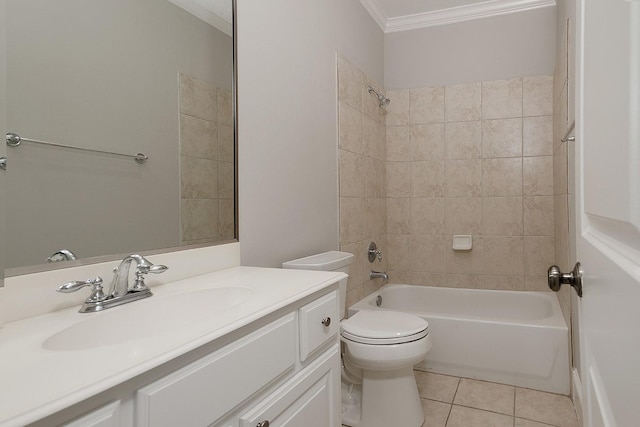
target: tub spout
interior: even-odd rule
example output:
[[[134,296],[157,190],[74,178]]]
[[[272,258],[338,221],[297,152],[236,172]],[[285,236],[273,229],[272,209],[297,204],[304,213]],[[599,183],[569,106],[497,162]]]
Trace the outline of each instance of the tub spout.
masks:
[[[390,280],[386,272],[372,271],[371,271],[370,275],[370,279],[381,278],[382,278],[386,281]]]

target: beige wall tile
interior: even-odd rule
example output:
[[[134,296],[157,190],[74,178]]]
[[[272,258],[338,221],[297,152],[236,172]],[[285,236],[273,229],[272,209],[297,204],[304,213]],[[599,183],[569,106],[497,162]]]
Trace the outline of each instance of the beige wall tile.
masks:
[[[362,89],[364,85],[364,74],[358,69],[348,60],[342,56],[338,56],[338,100],[344,102],[359,111],[362,111]]]
[[[568,194],[568,171],[567,148],[567,143],[561,143],[559,147],[556,150],[553,157],[553,194]]]
[[[522,189],[524,195],[553,195],[553,160],[552,156],[538,156],[536,157],[527,157],[523,158],[523,169],[522,178],[523,182]]]
[[[516,417],[529,419],[561,427],[577,427],[578,425],[574,407],[569,397],[565,396],[527,389],[520,388],[516,388],[515,413]]]
[[[483,276],[475,274],[447,274],[443,286],[453,288],[476,289],[481,289],[483,285]]]
[[[450,198],[445,200],[445,234],[469,234],[473,235],[480,234],[482,230],[482,198],[478,197],[472,198]]]
[[[552,116],[540,116],[538,117],[527,117],[523,119],[523,156],[544,156],[553,154],[553,120]]]
[[[386,118],[386,123],[388,126],[405,125],[409,125],[409,89],[405,90],[391,90],[387,92],[387,96],[391,101],[386,108],[388,112]]]
[[[521,236],[523,233],[523,201],[521,197],[484,197],[482,200],[482,233],[486,236]]]
[[[532,277],[526,276],[524,279],[524,291],[545,292],[551,292],[551,290],[548,286],[548,277]]]
[[[513,427],[513,417],[501,414],[466,407],[455,405],[453,405],[447,424],[447,427],[485,427],[489,426],[494,427]]]
[[[482,157],[482,127],[480,121],[472,121],[468,122],[445,123],[445,159],[474,159]]]
[[[368,157],[362,157],[363,170],[364,192],[365,197],[384,197],[384,187],[386,179],[385,176],[385,166],[384,162]]]
[[[408,271],[410,267],[410,258],[409,245],[410,241],[408,235],[399,235],[389,234],[387,237],[388,246],[387,263],[390,270]]]
[[[354,289],[347,291],[346,296],[346,306],[347,308],[351,306],[359,301],[363,298],[364,298],[364,288],[363,284],[360,284]]]
[[[444,199],[440,198],[412,198],[410,205],[410,234],[425,234],[432,235],[443,234],[445,229],[444,222],[445,218]]]
[[[412,170],[410,162],[386,162],[386,197],[409,197],[411,193]]]
[[[411,199],[410,198],[387,198],[387,233],[392,234],[410,234]]]
[[[446,264],[447,242],[444,236],[434,236],[412,235],[410,239],[410,266],[412,271],[439,272],[446,273]]]
[[[456,395],[453,403],[458,405],[495,412],[508,415],[514,415],[515,387],[513,386],[461,378]]]
[[[195,79],[180,73],[180,112],[198,118],[208,120],[213,122],[217,122],[218,116],[217,108],[218,102],[216,88],[202,81]]]
[[[364,167],[364,158],[360,155],[344,150],[339,150],[339,188],[341,197],[363,197],[365,192],[364,187],[365,170]]]
[[[514,79],[510,80],[505,80],[485,82],[482,83],[482,119],[495,119],[517,117],[522,117],[522,79]]]
[[[218,116],[217,123],[226,125],[233,126],[233,112],[232,95],[230,90],[217,89],[218,112]]]
[[[453,401],[459,382],[459,378],[455,377],[424,372],[416,370],[414,373],[415,375],[420,397],[441,402],[450,403]]]
[[[386,135],[386,161],[410,161],[410,135],[408,126],[392,126],[387,128]]]
[[[567,271],[571,269],[569,263],[569,236],[568,199],[568,195],[554,195],[554,226],[555,248],[555,263],[559,266],[562,271]]]
[[[387,215],[386,208],[386,200],[379,198],[365,198],[364,203],[364,229],[365,235],[371,236],[372,235],[381,235],[386,234],[386,219]]]
[[[483,272],[483,236],[473,236],[472,250],[466,251],[461,251],[453,250],[452,247],[453,235],[448,235],[444,237],[448,243],[448,247],[446,249],[446,270],[448,273],[471,274],[479,274]]]
[[[219,213],[219,233],[221,238],[229,239],[234,237],[235,231],[234,224],[235,226],[235,220],[234,199],[218,199]]]
[[[516,276],[524,274],[524,265],[523,261],[524,251],[524,244],[523,237],[511,237],[483,236],[484,262],[484,273],[491,275]]]
[[[411,274],[410,272],[406,270],[400,271],[394,271],[390,270],[389,269],[388,274],[390,278],[390,283],[403,284],[412,284],[410,280]]]
[[[552,114],[553,104],[553,76],[537,76],[533,77],[525,77],[523,80],[523,116],[533,116],[548,115]]]
[[[444,157],[444,124],[438,123],[439,124],[419,125],[410,125],[410,158],[412,161],[431,160],[442,160]]]
[[[218,197],[218,161],[182,156],[181,157],[181,197],[184,199],[212,199]]]
[[[340,197],[340,243],[343,244],[356,242],[362,240],[364,237],[364,198],[358,198]]]
[[[216,123],[183,114],[180,114],[180,139],[181,155],[213,160],[217,159],[218,149],[218,142],[217,127]]]
[[[481,82],[465,84],[449,85],[445,86],[445,118],[447,122],[481,120]]]
[[[552,236],[524,236],[524,272],[526,276],[537,277],[543,277],[547,275],[547,270],[554,262],[555,243]]]
[[[217,199],[184,199],[181,205],[182,241],[188,241],[218,237],[219,233],[219,208]]]
[[[382,160],[386,153],[382,153],[383,143],[386,136],[386,128],[381,124],[368,117],[363,116],[362,135],[362,153],[367,156],[378,160]]]
[[[474,197],[482,195],[482,160],[478,159],[470,159],[468,160],[446,160],[445,165],[445,193],[447,197]]]
[[[347,104],[343,102],[339,102],[339,147],[344,150],[350,151],[354,153],[362,153],[362,136],[363,132],[362,117],[362,113]]]
[[[486,275],[482,277],[484,281],[483,289],[502,290],[520,291],[524,290],[524,278],[521,276],[500,276]]]
[[[420,124],[444,122],[444,87],[426,87],[428,88],[410,89],[410,97],[409,124]]]
[[[230,162],[234,162],[235,145],[234,140],[234,130],[232,126],[222,125],[218,125],[218,160]]]
[[[435,198],[444,196],[445,179],[444,168],[444,162],[432,162],[420,161],[411,163],[411,197],[426,197]]]
[[[526,196],[524,199],[524,234],[534,236],[554,236],[554,205],[553,196]]]
[[[218,162],[218,182],[219,184],[218,197],[222,199],[233,199],[235,191],[234,184],[234,164],[229,162]]]
[[[410,279],[409,284],[412,284],[422,286],[445,286],[447,283],[446,274],[442,273],[416,272],[412,272],[410,275]]]
[[[514,157],[522,156],[522,118],[509,119],[485,120],[482,125],[482,157],[487,158]]]
[[[522,195],[522,158],[503,158],[501,159],[487,159],[483,160],[483,196],[518,196]]]

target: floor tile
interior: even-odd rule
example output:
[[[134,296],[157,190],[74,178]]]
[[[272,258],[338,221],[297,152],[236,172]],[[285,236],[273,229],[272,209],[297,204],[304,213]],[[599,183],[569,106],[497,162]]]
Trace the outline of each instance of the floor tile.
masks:
[[[421,427],[445,427],[449,414],[451,408],[451,404],[436,401],[425,399],[421,399],[423,408],[425,415],[425,421]]]
[[[551,427],[551,425],[529,420],[518,418],[517,419],[516,417],[514,426],[517,427]]]
[[[459,384],[454,401],[454,404],[485,410],[491,411],[513,416],[514,410],[515,387],[511,386],[462,378]]]
[[[414,371],[419,392],[421,398],[433,400],[448,403],[452,403],[460,378],[418,371]]]
[[[574,407],[571,400],[567,396],[520,388],[516,388],[515,399],[515,416],[517,417],[549,424],[560,427],[577,427],[578,423]]]
[[[514,421],[513,417],[501,414],[461,406],[453,405],[446,427],[512,427]]]

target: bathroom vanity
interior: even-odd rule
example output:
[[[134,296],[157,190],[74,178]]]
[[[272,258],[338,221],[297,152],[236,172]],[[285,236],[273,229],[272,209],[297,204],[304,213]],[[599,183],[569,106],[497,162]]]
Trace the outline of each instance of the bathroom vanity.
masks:
[[[96,313],[78,313],[79,305],[7,323],[0,330],[0,426],[72,426],[119,427],[208,426],[267,427],[271,425],[302,426],[340,426],[340,377],[338,281],[347,276],[337,273],[268,269],[236,266],[152,287],[153,297]]]

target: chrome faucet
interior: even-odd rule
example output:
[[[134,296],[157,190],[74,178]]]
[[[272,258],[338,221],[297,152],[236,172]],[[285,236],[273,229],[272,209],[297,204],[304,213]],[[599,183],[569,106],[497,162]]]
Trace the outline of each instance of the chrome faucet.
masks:
[[[77,256],[71,251],[66,249],[62,249],[55,252],[45,260],[49,263],[64,261],[75,260],[76,260]]]
[[[382,278],[386,281],[390,280],[389,279],[388,275],[386,272],[372,271],[370,273],[370,279],[381,278]]]
[[[60,286],[57,290],[58,292],[69,293],[74,292],[84,287],[90,287],[92,291],[90,295],[79,310],[82,313],[91,312],[95,312],[126,303],[152,296],[150,289],[144,284],[144,275],[148,273],[160,274],[169,268],[163,265],[155,265],[145,258],[138,254],[131,254],[123,259],[119,266],[114,269],[114,277],[110,286],[109,292],[105,294],[102,286],[103,280],[99,276],[83,281],[76,281],[68,282]],[[136,262],[135,279],[133,286],[129,286],[128,278],[131,264],[134,260]]]

